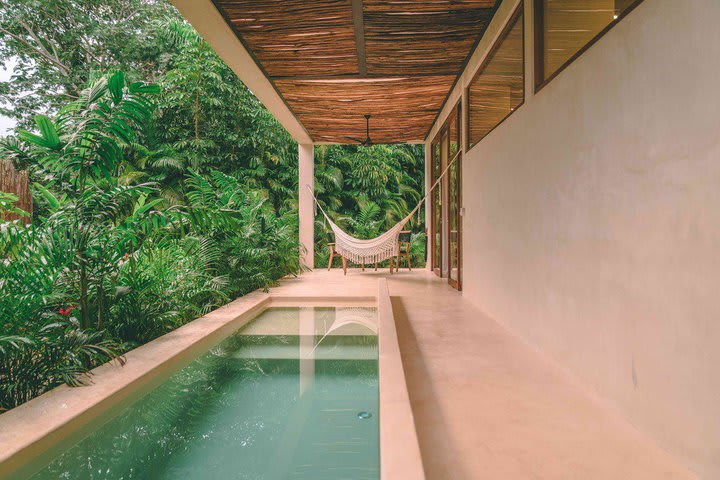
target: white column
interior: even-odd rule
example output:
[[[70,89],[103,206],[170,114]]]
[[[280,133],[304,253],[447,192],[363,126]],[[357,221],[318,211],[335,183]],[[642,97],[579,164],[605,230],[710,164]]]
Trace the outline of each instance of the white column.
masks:
[[[301,246],[301,264],[309,268],[314,268],[314,202],[311,195],[306,186],[307,184],[314,192],[314,148],[313,144],[298,144],[299,150],[299,181],[298,185],[299,195],[298,213],[299,217],[299,239]]]
[[[431,236],[433,233],[431,229],[431,220],[432,216],[431,207],[431,200],[429,196],[426,200],[424,205],[425,209],[425,225],[427,236],[426,269],[430,270],[432,269],[431,262]],[[431,187],[431,143],[429,139],[425,144],[425,193],[427,193]]]

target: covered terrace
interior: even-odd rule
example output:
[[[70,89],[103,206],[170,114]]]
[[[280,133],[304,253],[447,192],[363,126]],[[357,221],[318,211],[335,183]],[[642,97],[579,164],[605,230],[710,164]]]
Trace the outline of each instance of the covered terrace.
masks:
[[[377,0],[270,1],[203,0],[199,1],[173,1],[175,5],[282,124],[299,144],[299,201],[300,239],[305,251],[302,263],[313,268],[313,202],[304,185],[313,186],[313,146],[319,144],[349,144],[369,137],[373,143],[424,143],[474,50],[492,20],[500,1],[484,0],[421,2],[388,2]],[[370,115],[368,132],[365,115]]]
[[[325,143],[351,143],[366,136],[365,115],[371,115],[369,135],[374,143],[409,142],[425,144],[425,190],[443,167],[459,157],[458,169],[424,208],[430,242],[427,271],[402,272],[389,280],[401,352],[427,479],[605,479],[716,478],[720,475],[720,384],[715,366],[720,362],[717,283],[718,255],[719,108],[720,4],[715,0],[433,0],[172,0],[176,6],[299,143],[299,222],[304,264],[313,268],[313,200],[304,185],[313,186],[313,146]],[[312,271],[277,288],[286,296],[361,295],[371,291],[381,273]]]

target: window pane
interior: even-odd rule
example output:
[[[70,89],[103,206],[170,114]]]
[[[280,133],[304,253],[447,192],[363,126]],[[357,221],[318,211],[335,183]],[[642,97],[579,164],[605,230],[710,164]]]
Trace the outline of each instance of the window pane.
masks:
[[[432,223],[432,268],[439,273],[441,266],[441,248],[442,240],[441,231],[442,225],[441,185],[438,185],[433,191],[431,195]],[[441,174],[441,155],[439,138],[436,138],[432,144],[431,181],[431,186],[435,184]]]
[[[520,12],[512,22],[485,63],[468,88],[468,113],[469,131],[468,148],[477,143],[522,104],[524,96],[523,16]]]
[[[543,76],[541,80],[547,79],[567,63],[573,56],[590,42],[608,26],[633,5],[638,2],[635,0],[542,0],[542,38]]]
[[[449,236],[448,240],[449,248],[449,263],[450,261],[449,276],[453,282],[459,282],[460,254],[460,247],[459,243],[460,239],[459,225],[460,217],[460,163],[461,159],[459,159],[449,167],[448,174],[448,195],[449,199],[448,206],[449,210],[448,214],[449,218]]]
[[[454,158],[459,149],[459,136],[458,119],[457,110],[457,105],[452,111],[449,116],[448,120],[449,124],[450,152],[450,159]]]

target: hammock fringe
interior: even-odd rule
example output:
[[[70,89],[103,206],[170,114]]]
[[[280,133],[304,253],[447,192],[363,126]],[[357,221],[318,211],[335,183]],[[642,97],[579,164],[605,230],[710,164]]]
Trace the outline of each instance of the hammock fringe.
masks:
[[[345,232],[327,217],[328,222],[335,236],[335,250],[341,255],[353,263],[358,264],[368,264],[379,263],[392,257],[397,256],[399,247],[398,238],[400,233],[412,214],[399,222],[388,231],[376,238],[367,240],[363,240],[355,238]]]

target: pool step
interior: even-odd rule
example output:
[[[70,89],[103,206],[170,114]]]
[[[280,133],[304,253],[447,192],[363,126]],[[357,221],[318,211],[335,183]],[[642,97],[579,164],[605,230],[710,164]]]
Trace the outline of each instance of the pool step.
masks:
[[[316,360],[377,360],[377,347],[372,345],[347,345],[339,346],[333,345],[325,346],[322,343],[315,348],[310,344],[306,346],[294,345],[250,345],[233,352],[229,357],[239,359],[265,359],[292,360],[313,358]]]

